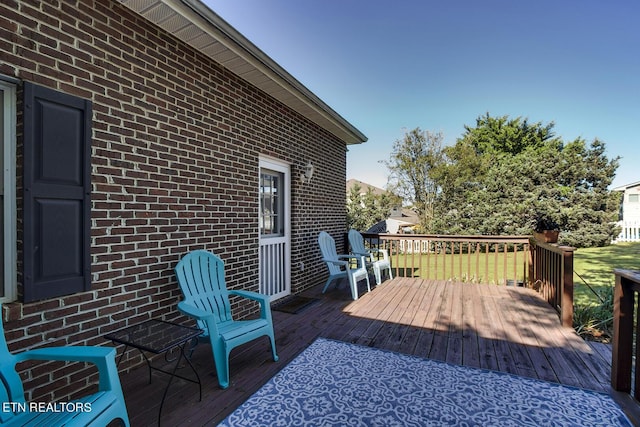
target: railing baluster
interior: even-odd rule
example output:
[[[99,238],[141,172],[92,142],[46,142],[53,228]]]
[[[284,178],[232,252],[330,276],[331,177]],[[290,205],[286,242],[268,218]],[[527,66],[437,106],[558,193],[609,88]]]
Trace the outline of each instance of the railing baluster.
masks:
[[[480,279],[480,247],[480,242],[476,243],[476,273],[474,278],[479,281]]]
[[[441,249],[441,245],[438,243],[439,244],[435,247],[434,254],[435,263],[434,267],[435,273],[435,277],[436,281],[438,279],[437,275],[438,269],[438,262]]]
[[[513,262],[513,284],[514,286],[518,286],[517,275],[517,262]],[[518,249],[518,245],[514,245],[513,254],[514,252],[514,259],[517,260],[519,254]],[[505,280],[505,285],[506,283],[506,278]]]
[[[504,261],[503,262],[503,271],[504,283],[506,286],[506,282],[508,274],[507,255],[507,249],[508,249],[506,244],[503,244]],[[496,251],[498,248],[496,244],[496,246]]]

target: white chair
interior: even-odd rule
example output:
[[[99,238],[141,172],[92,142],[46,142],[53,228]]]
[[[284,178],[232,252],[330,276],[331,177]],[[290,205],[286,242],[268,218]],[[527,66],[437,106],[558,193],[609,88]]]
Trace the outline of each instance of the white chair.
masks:
[[[377,286],[381,284],[382,271],[386,269],[389,275],[389,279],[393,279],[388,252],[384,249],[375,249],[377,248],[367,249],[365,246],[363,237],[357,230],[351,229],[348,234],[348,238],[351,248],[351,250],[354,254],[365,257],[365,261],[368,266],[371,266],[374,272]],[[375,254],[382,254],[382,258],[378,259],[375,255]]]
[[[370,292],[370,284],[365,262],[364,256],[350,255],[338,255],[336,248],[335,241],[327,232],[323,231],[319,234],[318,242],[323,258],[322,260],[326,263],[329,271],[329,277],[322,291],[324,293],[332,281],[345,277],[348,278],[351,290],[353,300],[358,300],[358,281],[365,279],[367,283],[367,288]],[[349,260],[353,258],[357,259],[357,266],[352,269]]]

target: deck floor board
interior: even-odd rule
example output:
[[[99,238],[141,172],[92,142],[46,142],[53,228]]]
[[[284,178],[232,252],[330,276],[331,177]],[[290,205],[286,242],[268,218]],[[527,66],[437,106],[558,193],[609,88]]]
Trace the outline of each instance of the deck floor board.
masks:
[[[555,311],[531,290],[525,288],[450,282],[401,277],[385,282],[351,302],[347,284],[332,287],[323,295],[319,286],[304,294],[321,300],[296,314],[273,311],[276,340],[280,362],[272,362],[268,338],[261,338],[234,350],[230,358],[231,384],[225,391],[218,387],[210,348],[206,343],[197,346],[192,359],[202,381],[202,402],[198,401],[197,385],[178,379],[173,380],[162,413],[162,426],[195,425],[216,425],[319,336],[474,367],[496,370],[534,378],[611,393],[609,385],[611,350],[609,345],[585,343],[572,329],[562,327]],[[157,425],[159,404],[167,381],[166,377],[155,373],[149,385],[146,366],[120,375],[132,427]]]

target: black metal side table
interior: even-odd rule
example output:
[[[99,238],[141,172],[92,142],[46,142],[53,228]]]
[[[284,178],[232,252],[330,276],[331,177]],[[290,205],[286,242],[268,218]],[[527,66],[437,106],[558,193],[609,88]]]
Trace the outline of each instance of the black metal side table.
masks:
[[[173,378],[177,377],[199,385],[199,399],[202,400],[202,388],[199,375],[184,350],[189,343],[191,350],[197,343],[197,337],[203,333],[202,329],[188,327],[165,321],[152,319],[141,323],[106,334],[105,338],[115,343],[124,344],[125,347],[118,360],[118,365],[129,347],[136,348],[142,354],[149,368],[149,383],[151,383],[152,375],[152,370],[160,371],[170,376],[162,398],[158,415],[158,425],[160,425],[162,408]],[[145,353],[164,354],[166,362],[176,361],[172,371],[168,371],[161,368],[152,366],[151,361]],[[183,359],[187,362],[194,374],[196,379],[186,377],[176,374],[177,369]],[[171,354],[179,351],[175,359],[171,359]]]

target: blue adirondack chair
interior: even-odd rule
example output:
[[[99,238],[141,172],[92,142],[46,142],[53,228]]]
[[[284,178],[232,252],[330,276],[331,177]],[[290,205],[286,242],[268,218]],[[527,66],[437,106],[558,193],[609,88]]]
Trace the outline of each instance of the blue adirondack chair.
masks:
[[[0,317],[0,403],[4,405],[0,411],[0,426],[6,427],[21,426],[105,426],[114,420],[119,420],[122,425],[129,427],[129,420],[115,361],[116,348],[106,347],[71,346],[67,347],[49,347],[30,350],[15,354],[9,352],[4,334],[1,316]],[[99,383],[97,392],[68,403],[77,404],[80,410],[67,410],[73,408],[69,405],[45,412],[40,412],[38,408],[31,408],[30,403],[25,401],[24,391],[21,379],[16,370],[16,364],[27,360],[85,362],[95,364],[99,373]],[[6,412],[5,407],[11,408]]]
[[[348,233],[348,239],[351,247],[351,251],[355,254],[365,256],[365,261],[367,265],[372,267],[375,277],[377,286],[381,284],[382,271],[388,270],[389,279],[393,279],[388,252],[384,249],[378,249],[376,248],[366,249],[363,236],[357,230],[351,229]],[[376,253],[382,255],[382,258],[376,258]]]
[[[175,271],[184,299],[178,303],[179,311],[194,318],[205,332],[200,338],[210,341],[217,375],[220,387],[224,389],[229,386],[229,355],[233,348],[265,335],[270,339],[273,360],[278,361],[270,306],[269,297],[259,293],[242,290],[227,290],[223,262],[220,258],[205,250],[195,250],[184,256],[176,266]],[[233,320],[229,298],[231,294],[254,300],[260,302],[260,318],[247,320]]]
[[[323,231],[319,233],[318,242],[323,259],[326,264],[329,271],[329,276],[325,285],[322,291],[324,293],[332,281],[343,278],[347,278],[349,282],[353,300],[358,300],[358,281],[365,279],[367,284],[368,291],[370,291],[370,284],[364,256],[360,255],[338,255],[336,248],[335,241],[327,232]],[[351,266],[350,260],[355,258],[357,262],[357,266]]]

